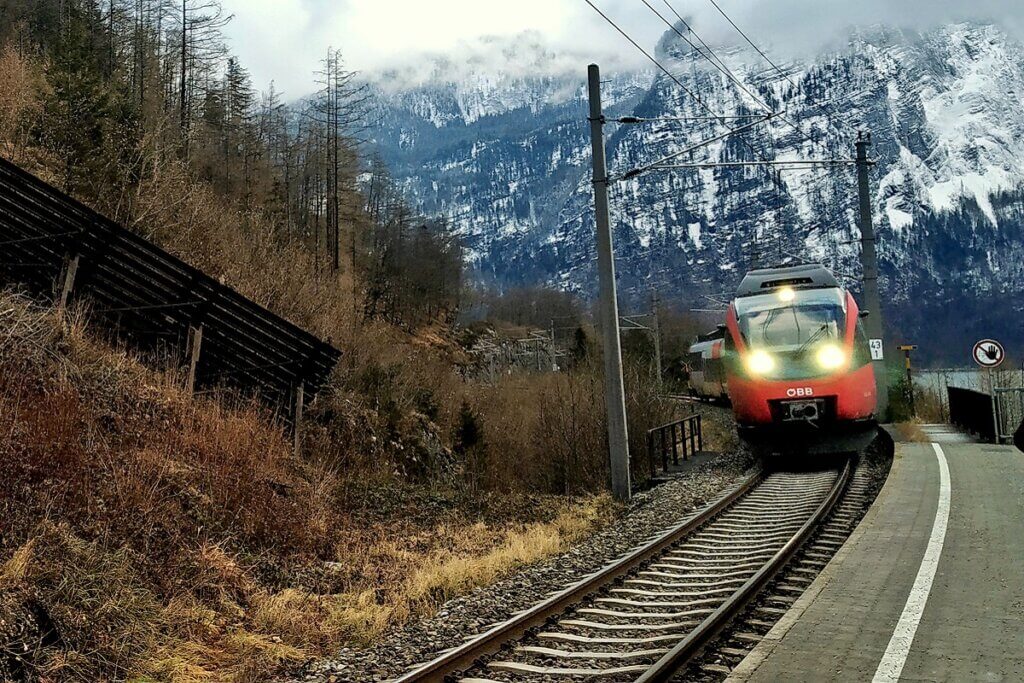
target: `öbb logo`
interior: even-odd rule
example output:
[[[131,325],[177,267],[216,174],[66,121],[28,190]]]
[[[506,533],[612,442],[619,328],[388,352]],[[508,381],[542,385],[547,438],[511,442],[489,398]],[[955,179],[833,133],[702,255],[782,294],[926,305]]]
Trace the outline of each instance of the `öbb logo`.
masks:
[[[810,397],[814,395],[813,387],[802,387],[800,388],[791,388],[787,390],[787,396],[790,398],[797,398]]]

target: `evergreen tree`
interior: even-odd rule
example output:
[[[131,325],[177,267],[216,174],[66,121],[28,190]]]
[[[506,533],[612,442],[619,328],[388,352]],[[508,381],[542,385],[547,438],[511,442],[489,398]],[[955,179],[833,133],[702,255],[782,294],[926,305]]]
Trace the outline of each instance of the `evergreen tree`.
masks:
[[[42,143],[63,162],[63,182],[66,189],[73,190],[86,178],[94,174],[102,160],[98,158],[97,151],[105,149],[105,126],[113,112],[112,99],[107,87],[102,56],[104,46],[97,38],[102,32],[102,19],[98,8],[92,0],[67,3],[65,26],[59,33],[47,71],[47,78],[53,90],[45,108],[47,121],[42,136]]]

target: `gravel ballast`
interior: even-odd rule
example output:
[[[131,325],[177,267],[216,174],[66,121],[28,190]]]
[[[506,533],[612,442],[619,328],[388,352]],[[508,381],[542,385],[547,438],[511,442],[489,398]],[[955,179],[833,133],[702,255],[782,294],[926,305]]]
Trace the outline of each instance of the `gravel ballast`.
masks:
[[[673,526],[735,484],[754,464],[753,458],[745,451],[700,458],[659,486],[638,494],[616,520],[563,554],[519,570],[488,586],[479,588],[448,602],[432,617],[413,622],[393,631],[372,647],[365,649],[345,648],[336,657],[312,663],[303,673],[286,679],[293,683],[301,681],[331,683],[391,680],[448,649],[525,609],[599,569],[658,534]]]

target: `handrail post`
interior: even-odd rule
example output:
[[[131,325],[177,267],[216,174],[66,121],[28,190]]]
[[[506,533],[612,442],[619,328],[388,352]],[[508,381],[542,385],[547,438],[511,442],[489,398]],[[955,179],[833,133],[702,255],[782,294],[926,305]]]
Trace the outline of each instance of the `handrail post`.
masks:
[[[678,423],[673,423],[671,426],[672,452],[672,457],[673,465],[676,466],[679,464],[678,451],[678,442],[677,431]]]
[[[703,437],[702,416],[698,414],[696,418],[698,441],[698,451],[702,452],[704,449]]]
[[[668,455],[668,451],[666,443],[666,430],[663,426],[659,431],[661,447],[662,461],[663,471],[668,472],[669,468]]]
[[[646,441],[648,461],[651,479],[655,476],[656,468],[654,454],[654,444],[653,431],[649,429],[646,434]]]

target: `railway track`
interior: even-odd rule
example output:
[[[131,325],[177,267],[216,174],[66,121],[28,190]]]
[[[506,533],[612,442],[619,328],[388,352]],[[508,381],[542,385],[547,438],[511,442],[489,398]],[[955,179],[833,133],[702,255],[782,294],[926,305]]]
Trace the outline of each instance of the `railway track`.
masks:
[[[776,472],[755,474],[703,511],[603,569],[397,679],[399,683],[458,681],[465,683],[583,680],[656,682],[668,680],[697,656],[755,597],[807,541],[839,501],[855,469],[852,460],[832,470],[819,472]]]
[[[845,492],[826,520],[820,524],[794,557],[747,608],[712,642],[704,649],[704,653],[690,663],[683,678],[708,683],[725,680],[806,590],[852,533],[874,499],[889,466],[862,461],[852,474]]]

